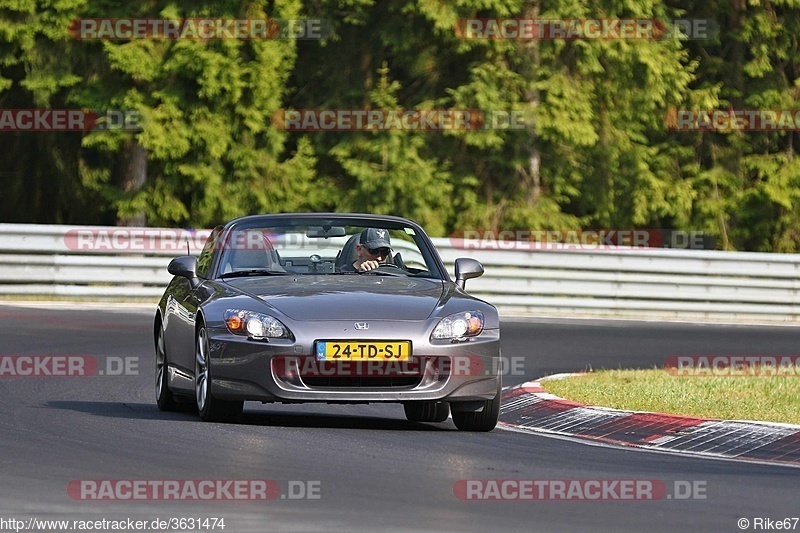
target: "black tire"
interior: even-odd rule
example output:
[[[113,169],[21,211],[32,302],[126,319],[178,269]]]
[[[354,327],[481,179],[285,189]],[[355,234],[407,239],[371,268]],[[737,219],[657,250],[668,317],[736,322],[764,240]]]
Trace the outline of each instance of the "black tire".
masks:
[[[195,398],[200,418],[205,421],[224,422],[235,418],[242,414],[244,401],[227,401],[214,398],[210,391],[212,379],[208,357],[208,344],[205,327],[201,326],[198,330],[196,340],[195,373]]]
[[[452,412],[453,421],[457,428],[462,431],[472,431],[487,432],[493,430],[498,422],[502,392],[502,383],[499,381],[496,395],[494,398],[485,402],[482,411],[478,412]]]
[[[450,413],[450,405],[446,402],[422,401],[416,401],[414,402],[407,402],[403,404],[405,415],[408,421],[413,422],[433,422],[437,423],[446,421]]]
[[[160,323],[157,330],[155,341],[156,359],[155,390],[157,407],[162,411],[174,411],[178,409],[178,405],[168,385],[168,362],[165,345],[163,328]]]

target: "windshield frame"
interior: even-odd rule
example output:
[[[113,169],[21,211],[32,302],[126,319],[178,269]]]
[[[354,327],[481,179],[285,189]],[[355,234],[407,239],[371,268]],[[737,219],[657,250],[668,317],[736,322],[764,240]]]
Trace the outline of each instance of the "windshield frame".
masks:
[[[416,245],[425,262],[429,267],[430,274],[419,278],[443,281],[451,281],[446,268],[432,242],[420,225],[413,221],[405,218],[385,215],[322,213],[300,213],[294,214],[253,215],[235,219],[226,224],[218,239],[219,246],[211,270],[214,279],[221,279],[223,259],[230,249],[228,244],[235,233],[252,229],[305,227],[310,226],[355,226],[364,228],[371,227],[398,231],[411,230],[406,232]],[[330,273],[319,273],[316,275],[330,275]],[[408,276],[414,277],[413,273]]]

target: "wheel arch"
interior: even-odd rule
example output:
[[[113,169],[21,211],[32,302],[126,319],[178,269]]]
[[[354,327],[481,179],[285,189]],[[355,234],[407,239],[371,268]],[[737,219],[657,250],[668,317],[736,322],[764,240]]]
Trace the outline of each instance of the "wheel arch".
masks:
[[[205,314],[202,308],[198,308],[195,318],[195,327],[194,325],[195,337],[198,333],[200,327],[206,325]]]
[[[162,326],[163,320],[160,309],[158,309],[154,317],[153,328],[153,335],[154,345],[157,350],[157,347],[159,330]]]

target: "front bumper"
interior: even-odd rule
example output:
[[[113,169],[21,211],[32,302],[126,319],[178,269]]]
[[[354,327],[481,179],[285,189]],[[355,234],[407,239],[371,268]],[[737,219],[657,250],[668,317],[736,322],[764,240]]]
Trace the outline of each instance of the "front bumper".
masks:
[[[499,329],[485,330],[478,336],[464,342],[435,341],[412,339],[412,360],[407,364],[383,365],[368,363],[348,363],[322,368],[313,359],[313,339],[260,342],[229,333],[226,329],[209,329],[209,345],[211,394],[218,399],[292,403],[313,402],[340,403],[401,402],[418,400],[460,402],[489,400],[496,396],[501,379]],[[326,340],[334,340],[327,334]]]

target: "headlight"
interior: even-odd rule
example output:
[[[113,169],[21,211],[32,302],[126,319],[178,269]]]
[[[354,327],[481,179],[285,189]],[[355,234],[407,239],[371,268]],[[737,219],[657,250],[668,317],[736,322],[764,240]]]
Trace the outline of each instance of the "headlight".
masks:
[[[254,339],[283,338],[292,338],[288,328],[277,319],[271,316],[265,314],[254,312],[235,309],[230,309],[225,312],[224,316],[226,325],[231,333],[242,335],[246,335]]]
[[[460,339],[475,336],[481,333],[484,327],[484,315],[479,311],[468,311],[447,316],[440,321],[433,331],[430,339]]]

